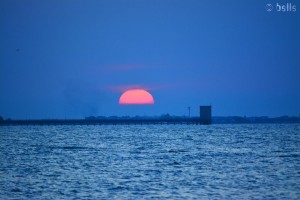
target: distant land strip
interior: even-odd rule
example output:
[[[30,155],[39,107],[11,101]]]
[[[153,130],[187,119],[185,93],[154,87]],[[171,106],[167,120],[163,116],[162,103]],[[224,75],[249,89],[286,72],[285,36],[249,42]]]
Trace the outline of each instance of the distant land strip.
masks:
[[[87,117],[84,119],[44,119],[28,120],[24,120],[0,119],[0,126],[21,125],[129,125],[134,124],[138,125],[155,124],[176,124],[199,125],[206,124],[208,123],[203,123],[199,117],[193,117],[189,118],[185,117],[181,117],[169,116],[168,118],[152,117],[130,117],[126,118],[122,117]],[[300,123],[300,117],[280,116],[282,117],[248,117],[232,116],[227,117],[212,117],[212,124],[243,124],[266,123]]]
[[[2,121],[1,120],[0,125],[7,125],[5,126],[14,125],[129,125],[134,124],[138,125],[138,124],[142,125],[149,124],[193,124],[197,125],[199,124],[203,124],[199,118],[187,118],[185,119],[100,119],[90,120],[86,119],[62,120],[57,119],[41,120],[8,120]]]

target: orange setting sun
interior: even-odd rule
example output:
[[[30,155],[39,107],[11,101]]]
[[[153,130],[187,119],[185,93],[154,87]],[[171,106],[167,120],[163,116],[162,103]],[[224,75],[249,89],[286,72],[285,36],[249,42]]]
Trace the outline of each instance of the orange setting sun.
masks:
[[[119,104],[154,104],[154,99],[152,95],[148,92],[146,90],[140,89],[130,89],[132,90],[128,90],[122,94],[119,100]]]

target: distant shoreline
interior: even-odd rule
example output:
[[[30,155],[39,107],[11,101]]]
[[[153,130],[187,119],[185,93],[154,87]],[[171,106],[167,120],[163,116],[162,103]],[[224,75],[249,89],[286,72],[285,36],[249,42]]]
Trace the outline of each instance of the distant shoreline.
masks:
[[[8,119],[0,121],[0,126],[26,125],[124,125],[139,124],[143,125],[148,124],[177,124],[200,125],[207,125],[207,123],[202,122],[199,117],[193,117],[189,118],[185,117],[170,117],[166,118],[152,117],[130,117],[126,118],[122,117],[112,117],[108,118],[100,117],[88,117],[84,119],[46,119],[18,120],[14,120]],[[212,124],[261,124],[272,123],[281,124],[300,123],[300,117],[291,117],[287,116],[277,117],[269,118],[271,117],[249,117],[232,116],[228,117],[212,117]]]
[[[98,119],[90,120],[86,119],[62,120],[57,119],[41,120],[8,120],[2,121],[0,122],[0,126],[7,125],[5,126],[16,125],[125,125],[138,124],[142,125],[151,124],[192,124],[196,125],[201,124],[205,124],[198,118],[187,118],[185,119]]]

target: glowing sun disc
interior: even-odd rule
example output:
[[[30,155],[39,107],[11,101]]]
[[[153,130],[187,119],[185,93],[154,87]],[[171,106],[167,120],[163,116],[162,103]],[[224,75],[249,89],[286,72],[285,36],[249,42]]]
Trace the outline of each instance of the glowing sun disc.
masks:
[[[148,92],[146,90],[140,89],[130,89],[132,90],[128,90],[122,94],[119,100],[119,104],[154,104],[154,99],[152,95]]]

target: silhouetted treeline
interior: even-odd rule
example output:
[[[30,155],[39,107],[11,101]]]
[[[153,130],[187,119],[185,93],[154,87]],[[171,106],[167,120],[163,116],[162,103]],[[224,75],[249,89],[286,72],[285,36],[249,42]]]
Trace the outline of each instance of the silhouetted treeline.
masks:
[[[270,117],[265,116],[257,117],[249,117],[243,116],[245,117],[237,116],[224,116],[226,117],[214,116],[216,117],[212,117],[212,123],[215,124],[232,124],[253,123],[300,123],[300,116],[296,117],[297,116],[292,116]],[[175,119],[173,120],[180,119],[188,119],[188,117],[186,116],[177,116],[171,115],[167,113],[168,114],[163,114],[159,116],[127,116],[108,116],[110,117],[102,116],[90,116],[85,118],[85,120],[128,120],[133,119],[131,120],[154,119],[171,119],[169,120]],[[0,117],[0,123],[4,123],[6,122],[13,121],[15,120],[9,118],[5,119],[1,116]],[[191,117],[190,120],[195,120],[199,118],[200,117]]]
[[[249,123],[300,123],[300,115],[299,117],[291,116],[271,117],[264,116],[256,117],[249,117],[243,116],[245,117],[237,116],[225,116],[223,117],[217,116],[213,117],[212,118],[212,123],[215,124],[228,124]],[[108,116],[110,117],[103,116],[99,116],[95,117],[95,116],[86,117],[85,120],[90,120],[115,119],[186,119],[189,117],[185,116],[177,116],[171,115],[167,113],[168,114],[163,114],[160,116],[132,116],[134,117],[128,116]],[[192,117],[191,118],[195,119],[198,117]]]
[[[110,117],[102,116],[90,116],[85,118],[85,120],[95,120],[112,119],[144,119],[185,119],[188,117],[184,116],[177,116],[171,115],[168,113],[157,116],[138,116],[140,115],[132,116],[108,116]]]
[[[228,124],[247,123],[300,123],[300,116],[298,117],[293,117],[295,116],[289,117],[291,116],[272,117],[263,116],[259,117],[250,117],[232,116],[229,116],[225,117],[212,117],[212,123],[215,124],[224,124],[228,123]]]

